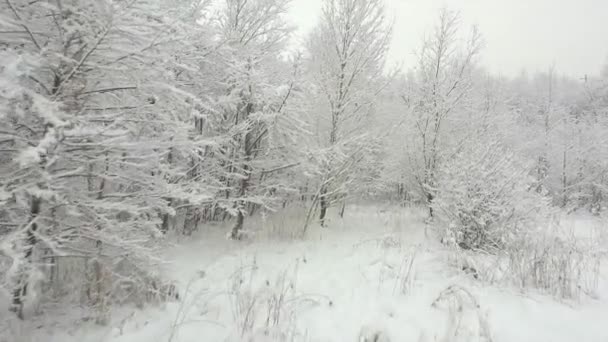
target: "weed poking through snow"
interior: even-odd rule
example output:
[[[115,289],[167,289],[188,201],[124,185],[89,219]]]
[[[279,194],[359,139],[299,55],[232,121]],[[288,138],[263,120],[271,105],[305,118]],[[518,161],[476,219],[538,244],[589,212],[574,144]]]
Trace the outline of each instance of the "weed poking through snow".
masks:
[[[274,280],[262,278],[258,271],[256,259],[254,258],[251,265],[240,267],[233,275],[230,280],[230,288],[229,292],[232,314],[238,334],[235,340],[257,341],[258,340],[284,342],[305,341],[304,334],[297,329],[297,314],[303,309],[310,306],[315,306],[320,303],[312,296],[302,295],[297,292],[296,286],[299,262],[297,260],[294,266],[278,273]]]
[[[489,325],[487,321],[486,316],[482,311],[480,306],[474,295],[469,291],[463,287],[456,285],[451,285],[440,293],[438,297],[433,301],[432,306],[436,308],[447,310],[448,314],[448,319],[446,329],[444,334],[439,341],[442,342],[492,342]]]

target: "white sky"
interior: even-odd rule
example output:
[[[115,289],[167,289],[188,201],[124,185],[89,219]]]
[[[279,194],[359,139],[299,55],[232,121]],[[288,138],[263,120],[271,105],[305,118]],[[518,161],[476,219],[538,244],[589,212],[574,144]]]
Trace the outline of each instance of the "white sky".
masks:
[[[524,69],[530,72],[547,69],[554,63],[558,72],[575,77],[598,74],[608,57],[608,0],[385,0],[389,11],[389,16],[395,15],[394,37],[388,59],[390,64],[401,63],[406,68],[416,65],[413,51],[419,47],[422,36],[432,30],[437,18],[438,10],[444,6],[452,10],[460,11],[466,30],[472,24],[477,24],[484,37],[486,44],[482,54],[482,64],[490,71],[508,76],[515,76]],[[315,24],[321,9],[322,0],[293,0],[290,16],[294,24],[298,26],[297,36],[303,37]]]

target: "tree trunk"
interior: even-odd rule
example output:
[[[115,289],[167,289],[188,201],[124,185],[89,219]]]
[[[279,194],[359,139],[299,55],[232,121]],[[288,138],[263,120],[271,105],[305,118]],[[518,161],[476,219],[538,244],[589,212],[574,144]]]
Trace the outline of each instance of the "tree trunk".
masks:
[[[230,238],[234,240],[240,240],[242,237],[241,231],[242,231],[244,223],[244,215],[242,210],[239,210],[237,217],[236,223],[233,227],[231,233]]]
[[[24,319],[23,310],[23,298],[27,295],[28,287],[28,274],[33,266],[32,259],[33,250],[37,240],[35,235],[38,225],[35,221],[40,211],[41,199],[35,195],[31,200],[30,215],[30,220],[34,221],[30,226],[26,233],[26,236],[24,250],[25,250],[24,255],[25,266],[21,268],[16,286],[13,291],[12,305],[11,305],[10,310],[16,313],[18,317],[23,320]]]
[[[344,217],[345,208],[346,204],[346,200],[345,199],[342,203],[342,204],[339,214],[341,219],[342,218]]]
[[[109,320],[109,312],[108,301],[110,293],[110,289],[108,285],[110,282],[109,273],[102,259],[102,242],[97,239],[96,244],[97,254],[86,262],[86,277],[88,281],[86,291],[90,306],[95,310],[95,322],[100,325],[106,325]]]
[[[325,227],[325,219],[328,207],[328,202],[326,197],[327,195],[327,191],[325,187],[322,187],[320,191],[319,201],[320,209],[320,214],[319,218],[321,227]]]
[[[247,194],[249,183],[251,176],[251,167],[249,163],[251,160],[251,156],[253,148],[251,138],[251,130],[246,132],[244,137],[243,146],[244,159],[243,170],[246,174],[243,178],[240,183],[239,195],[243,197]],[[240,200],[238,203],[238,209],[237,220],[230,234],[231,239],[241,239],[241,234],[244,224],[244,212],[246,209],[246,204],[244,200]],[[249,102],[245,107],[245,120],[248,120],[250,114],[253,110],[253,104]],[[251,86],[249,88],[250,94],[252,91]],[[238,112],[237,117],[238,119]]]
[[[165,234],[168,232],[169,228],[169,215],[168,213],[164,213],[162,216],[161,232],[164,234]]]
[[[168,233],[171,227],[171,216],[166,212],[162,214],[162,221],[160,229],[161,233],[166,234]],[[163,198],[167,203],[170,208],[173,204],[173,200],[170,198],[164,197],[166,198]]]
[[[564,208],[566,207],[568,203],[567,186],[567,175],[566,171],[567,161],[567,151],[565,147],[563,154],[562,175],[562,207]]]

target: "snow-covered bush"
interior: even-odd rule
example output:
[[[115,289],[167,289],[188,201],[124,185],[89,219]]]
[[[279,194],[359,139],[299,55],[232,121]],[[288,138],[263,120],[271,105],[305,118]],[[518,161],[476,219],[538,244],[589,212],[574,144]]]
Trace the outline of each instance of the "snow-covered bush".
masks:
[[[465,148],[442,166],[433,206],[440,222],[447,230],[444,241],[458,247],[457,267],[481,280],[514,284],[522,288],[536,288],[561,298],[578,298],[583,294],[592,295],[597,283],[599,256],[589,248],[553,229],[549,200],[535,191],[524,167],[517,160],[512,153],[495,141],[484,145],[478,144]],[[463,250],[482,251],[484,254],[462,253]]]
[[[432,204],[441,224],[449,228],[444,239],[464,249],[482,249],[488,251],[503,249],[509,242],[527,230],[535,228],[539,219],[548,213],[548,204],[546,199],[529,189],[531,182],[527,175],[527,169],[516,160],[515,156],[498,142],[493,141],[487,144],[476,144],[464,148],[444,163],[439,170],[438,185],[434,192],[435,198]]]
[[[452,266],[477,280],[492,284],[499,284],[515,286],[522,290],[535,289],[557,298],[578,300],[585,297],[596,298],[600,276],[600,264],[606,253],[602,248],[600,243],[594,239],[585,240],[570,233],[566,233],[553,222],[547,221],[541,226],[527,231],[513,237],[495,253],[489,253],[455,248],[449,256],[449,262]]]
[[[448,318],[445,333],[438,341],[445,342],[467,341],[488,342],[493,342],[490,328],[487,317],[487,313],[481,307],[477,298],[468,289],[455,285],[450,285],[439,294],[432,304],[434,308],[446,310],[448,314]]]

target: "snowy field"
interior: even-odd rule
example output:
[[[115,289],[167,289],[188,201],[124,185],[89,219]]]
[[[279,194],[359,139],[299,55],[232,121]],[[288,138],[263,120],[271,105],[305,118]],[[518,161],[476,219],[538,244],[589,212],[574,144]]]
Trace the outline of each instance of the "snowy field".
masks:
[[[596,13],[608,13],[608,0],[566,1],[529,0],[525,9],[503,0],[0,0],[0,342],[608,342],[608,115],[608,20]]]
[[[313,227],[305,239],[270,239],[266,231],[259,231],[246,241],[237,242],[226,239],[224,227],[209,226],[166,250],[167,274],[177,282],[181,300],[159,305],[148,305],[142,310],[130,306],[113,311],[110,325],[101,328],[86,318],[88,313],[74,309],[62,316],[44,314],[29,321],[5,320],[1,341],[95,342],[102,341],[128,342],[301,341],[401,341],[590,342],[608,342],[605,320],[608,314],[608,272],[603,266],[597,292],[576,300],[563,301],[530,289],[524,292],[515,287],[492,284],[475,280],[476,273],[453,266],[453,252],[435,240],[432,230],[426,227],[423,212],[413,209],[360,206],[348,208],[344,219],[332,218],[328,228]],[[584,237],[601,227],[597,219],[584,217],[562,219]]]

